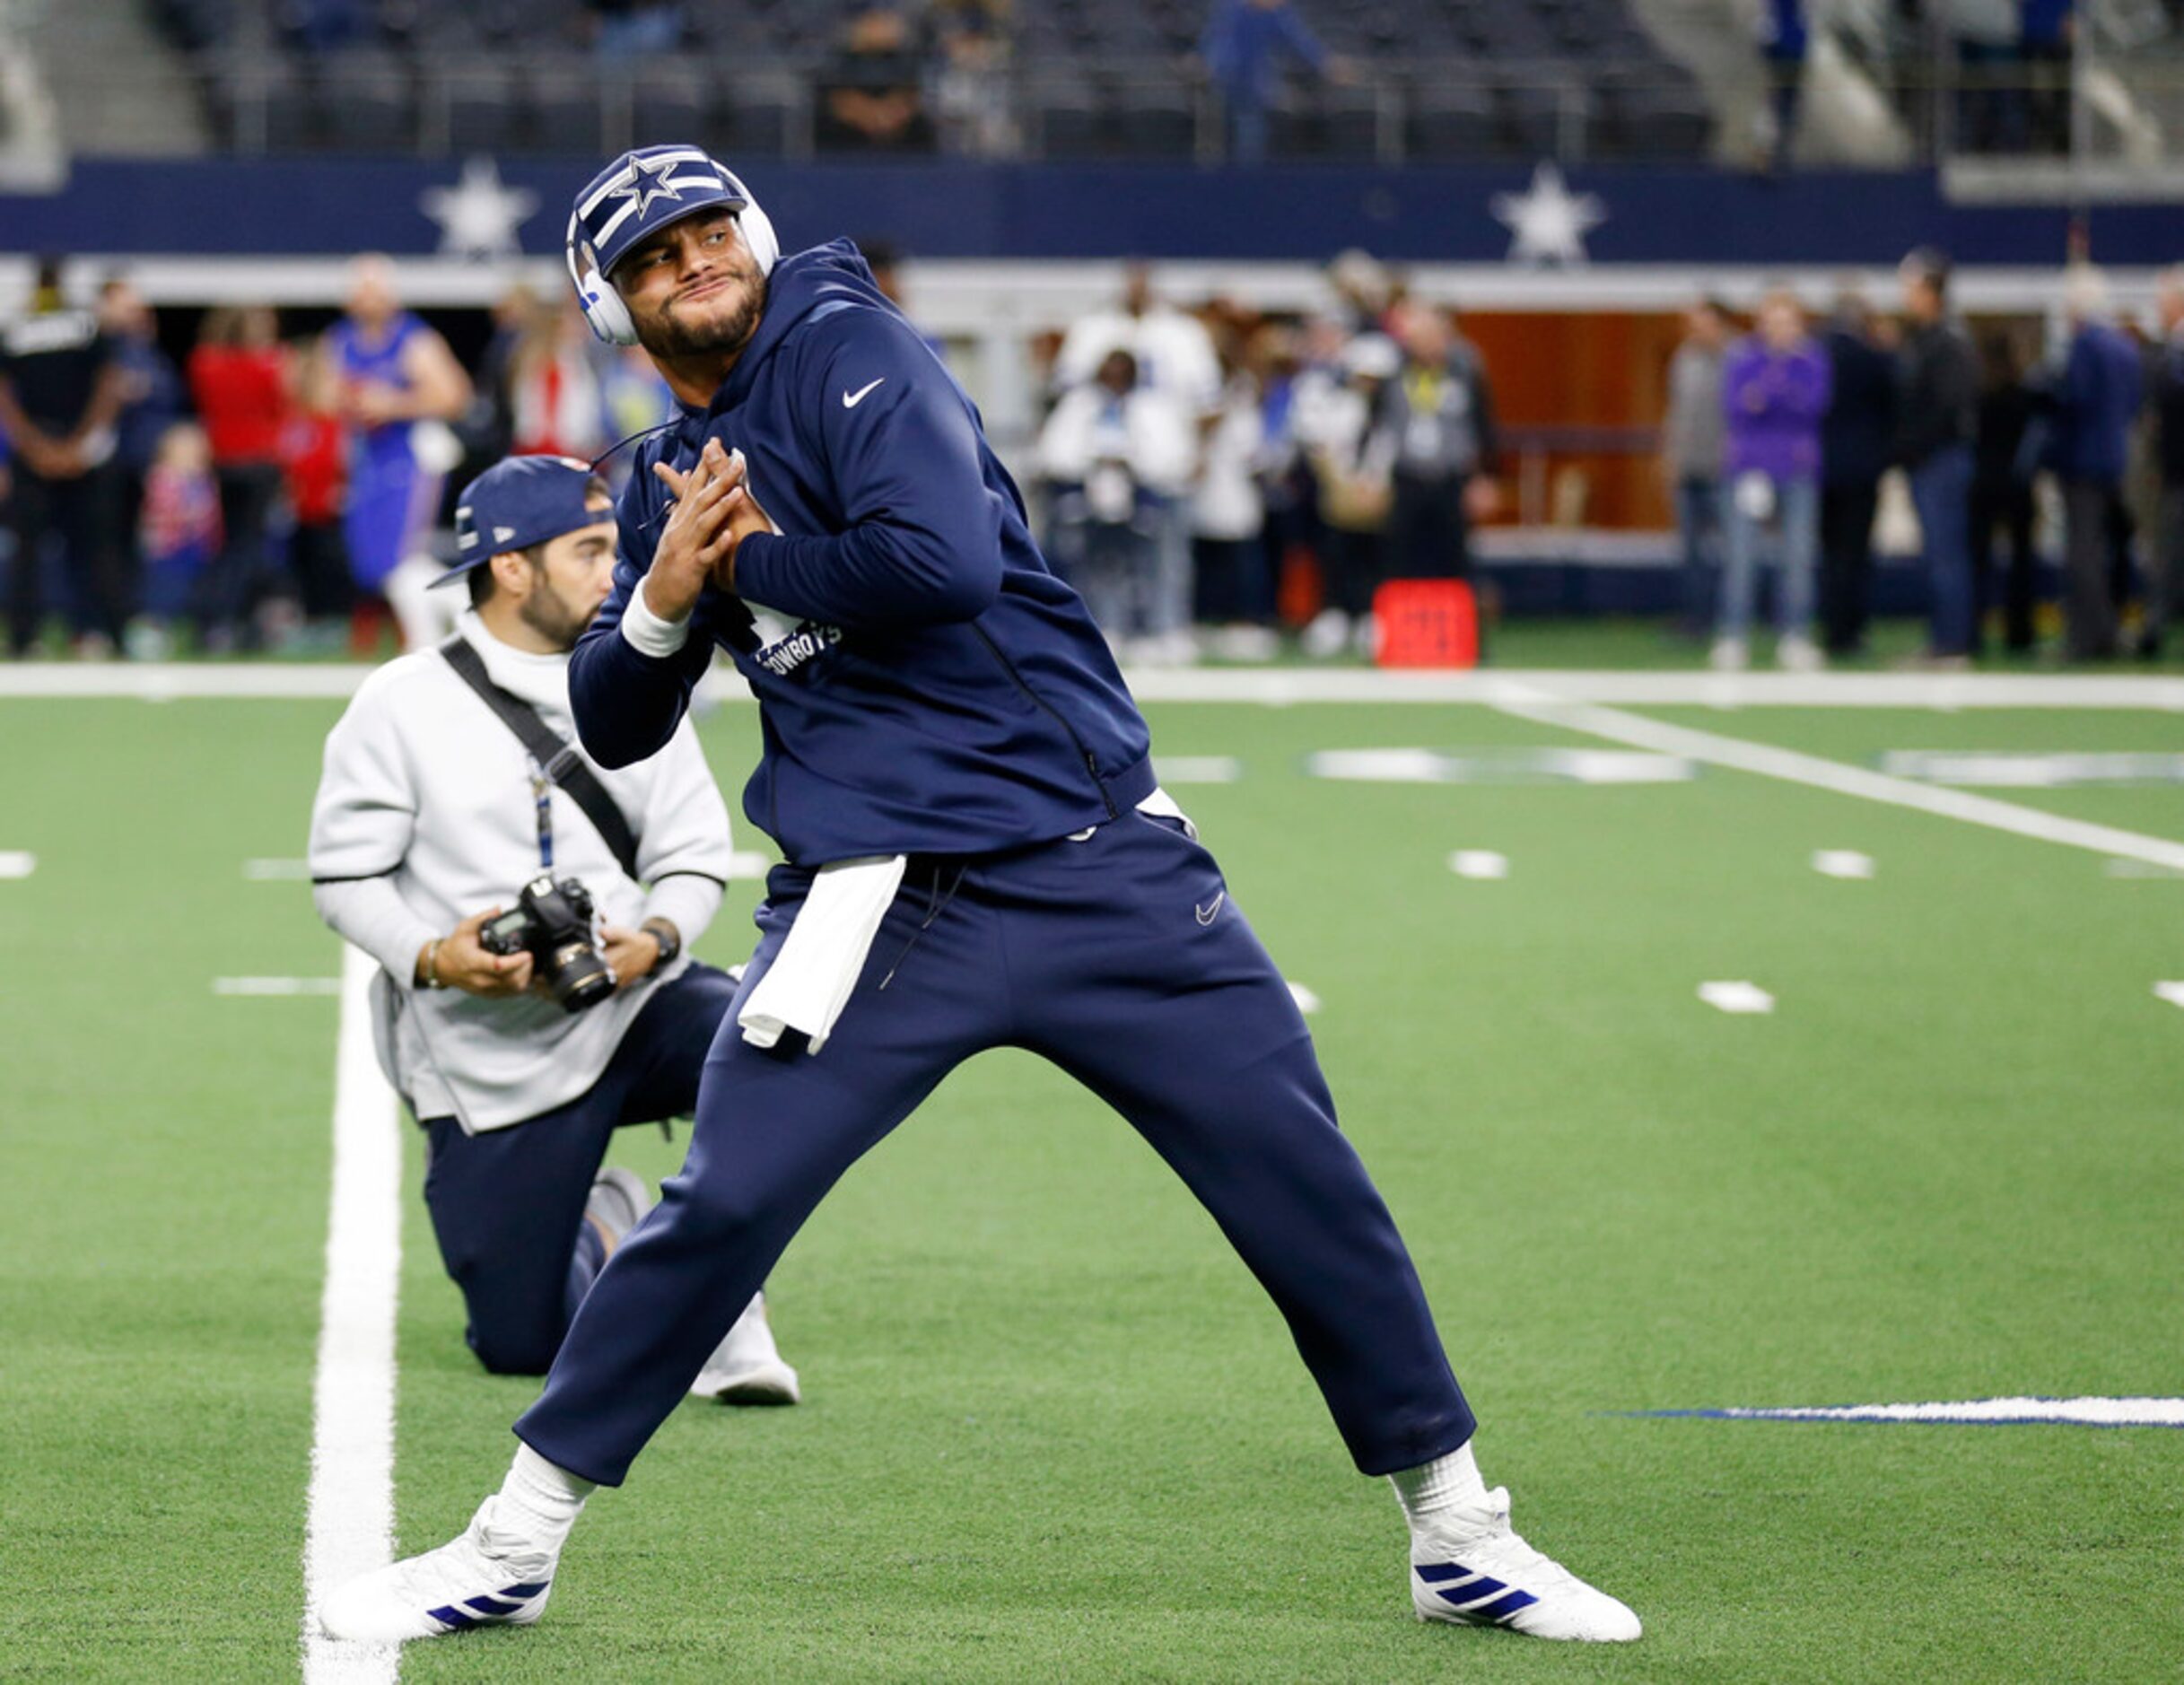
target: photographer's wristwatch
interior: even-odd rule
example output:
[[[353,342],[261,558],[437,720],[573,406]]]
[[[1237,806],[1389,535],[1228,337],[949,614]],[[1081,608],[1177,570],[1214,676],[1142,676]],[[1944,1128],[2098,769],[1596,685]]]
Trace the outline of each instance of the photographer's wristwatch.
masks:
[[[655,970],[663,968],[674,962],[681,954],[682,945],[679,934],[672,923],[663,918],[644,921],[640,929],[654,936],[660,946],[660,952],[654,966]]]

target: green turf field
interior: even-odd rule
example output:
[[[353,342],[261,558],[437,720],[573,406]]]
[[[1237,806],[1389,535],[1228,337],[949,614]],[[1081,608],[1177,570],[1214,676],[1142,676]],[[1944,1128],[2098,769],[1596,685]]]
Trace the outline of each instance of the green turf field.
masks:
[[[1316,749],[1604,746],[1480,706],[1152,706],[1163,753],[1238,759],[1236,782],[1175,786],[1274,954],[1324,1003],[1312,1024],[1345,1119],[1402,1225],[1482,1425],[1478,1454],[1530,1538],[1640,1611],[1647,1638],[1609,1652],[1414,1624],[1392,1497],[1353,1474],[1278,1320],[1201,1213],[1119,1120],[1024,1056],[989,1055],[850,1175],[775,1274],[774,1321],[808,1401],[786,1412],[686,1407],[577,1531],[544,1625],[412,1647],[406,1680],[2145,1681],[2176,1677],[2184,1654],[2184,1431],[1661,1420],[1633,1410],[2184,1392],[2184,1014],[2152,989],[2184,974],[2184,877],[2110,877],[2101,855],[1732,771],[1638,786],[1326,783],[1303,770]],[[248,881],[245,860],[297,858],[333,702],[0,701],[0,849],[34,851],[37,869],[0,891],[0,1679],[247,1681],[295,1678],[337,1001],[214,996],[215,976],[334,977],[340,956],[296,880]],[[398,1542],[423,1549],[457,1530],[502,1472],[532,1384],[479,1374],[424,1218],[413,1139],[404,1236],[396,1463]],[[1866,765],[1889,748],[2171,749],[2176,719],[2153,712],[1647,708],[1644,716]],[[2184,842],[2184,786],[1991,792],[2028,806]],[[715,769],[737,783],[756,740],[752,710],[729,705],[704,727]],[[1725,1016],[1696,997],[1706,980],[1752,980],[1776,997],[1771,1017]],[[701,953],[739,958],[755,885],[738,884]],[[622,1157],[657,1176],[677,1156],[656,1134],[625,1133]],[[1506,881],[1455,877],[1453,849],[1507,855]],[[1870,882],[1817,875],[1817,849],[1869,854]]]

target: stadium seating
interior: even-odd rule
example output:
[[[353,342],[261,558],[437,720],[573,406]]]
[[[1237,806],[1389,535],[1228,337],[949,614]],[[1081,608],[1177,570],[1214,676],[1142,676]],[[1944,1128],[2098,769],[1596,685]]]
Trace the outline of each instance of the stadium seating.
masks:
[[[435,71],[435,93],[445,113],[447,149],[457,153],[497,153],[513,149],[518,144],[518,75],[512,65],[489,58],[464,58],[447,69]]]
[[[846,22],[869,0],[686,0],[683,47],[670,57],[609,67],[590,54],[583,0],[153,0],[166,38],[197,62],[218,135],[239,150],[579,152],[665,134],[702,134],[749,155],[792,153],[808,143],[811,91]],[[1688,69],[1666,57],[1637,21],[1629,0],[1301,0],[1309,24],[1357,73],[1350,83],[1293,79],[1271,118],[1271,153],[1281,160],[1437,162],[1511,157],[1699,158],[1711,144],[1714,117]],[[1060,158],[1184,160],[1219,155],[1218,110],[1192,57],[1210,0],[1018,0],[1007,88],[1030,153]]]

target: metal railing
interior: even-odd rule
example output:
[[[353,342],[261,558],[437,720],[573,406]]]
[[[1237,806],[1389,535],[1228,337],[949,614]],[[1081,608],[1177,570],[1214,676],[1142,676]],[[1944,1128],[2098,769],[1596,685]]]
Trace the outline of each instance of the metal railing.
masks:
[[[1952,59],[1934,63],[1895,63],[1874,68],[1872,79],[1909,140],[1916,159],[1939,164],[1960,159],[2126,160],[2152,163],[2175,153],[2176,141],[2162,137],[2158,127],[2147,127],[2136,95],[2099,83],[2075,74],[2068,61],[2035,67],[1966,64]]]
[[[2160,0],[2086,0],[2069,40],[2048,48],[2019,41],[1960,39],[1953,31],[1950,8],[1931,4],[1914,23],[1895,10],[1854,12],[1835,20],[1835,39],[1887,102],[1919,162],[1984,162],[2155,169],[2184,156],[2184,44]]]
[[[190,73],[217,148],[238,154],[598,154],[651,141],[695,135],[726,154],[771,159],[941,157],[1009,160],[1222,162],[1232,155],[1232,124],[1214,90],[1166,66],[1104,66],[1089,76],[1024,67],[973,87],[927,88],[915,145],[860,146],[826,115],[826,86],[806,65],[741,62],[729,71],[700,57],[614,65],[575,55],[416,59],[253,53],[206,57]],[[1265,156],[1274,162],[1321,161],[1388,166],[1553,159],[1568,166],[1612,162],[1709,162],[1715,155],[1716,116],[1688,82],[1641,72],[1601,78],[1573,64],[1413,65],[1402,75],[1367,74],[1350,86],[1294,86],[1268,111]],[[1900,58],[1861,66],[1915,164],[2173,171],[2184,158],[2184,53],[2145,52],[2124,65],[2097,57],[2033,66]]]
[[[825,69],[808,63],[738,61],[731,71],[699,56],[616,63],[572,55],[406,58],[376,52],[318,57],[252,51],[206,57],[195,74],[221,146],[238,153],[370,152],[442,155],[476,151],[590,153],[693,132],[742,155],[788,157],[914,154],[965,157],[1223,162],[1241,137],[1215,90],[1168,63],[1101,64],[1088,70],[1018,65],[983,79],[937,74],[923,88],[910,145],[866,145],[830,112]],[[1622,72],[1603,83],[1571,63],[1462,63],[1409,65],[1402,76],[1369,74],[1350,85],[1291,87],[1265,114],[1264,156],[1387,164],[1551,157],[1570,163],[1612,157],[1705,159],[1711,144],[1712,116],[1692,85],[1674,73]]]

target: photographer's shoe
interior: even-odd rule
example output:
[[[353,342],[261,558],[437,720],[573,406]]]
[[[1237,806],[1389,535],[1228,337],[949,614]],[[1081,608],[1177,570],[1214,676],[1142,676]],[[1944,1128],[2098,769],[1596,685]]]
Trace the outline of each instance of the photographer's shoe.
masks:
[[[1411,1555],[1411,1588],[1415,1613],[1422,1620],[1497,1627],[1542,1638],[1623,1643],[1641,1637],[1640,1620],[1628,1606],[1589,1585],[1522,1540],[1508,1526],[1509,1498],[1506,1488],[1487,1492],[1484,1505],[1452,1511],[1413,1531]]]
[[[545,1550],[519,1529],[497,1524],[498,1494],[484,1503],[463,1534],[439,1548],[353,1579],[332,1593],[319,1610],[319,1625],[330,1638],[374,1643],[399,1643],[489,1625],[527,1625],[537,1620],[549,1597],[558,1551]]]
[[[739,1405],[794,1405],[801,1400],[797,1371],[781,1358],[767,1319],[763,1291],[753,1297],[690,1388],[693,1395]]]
[[[585,1207],[585,1215],[600,1231],[610,1255],[656,1203],[648,1187],[634,1172],[616,1166],[605,1166],[598,1173]]]

